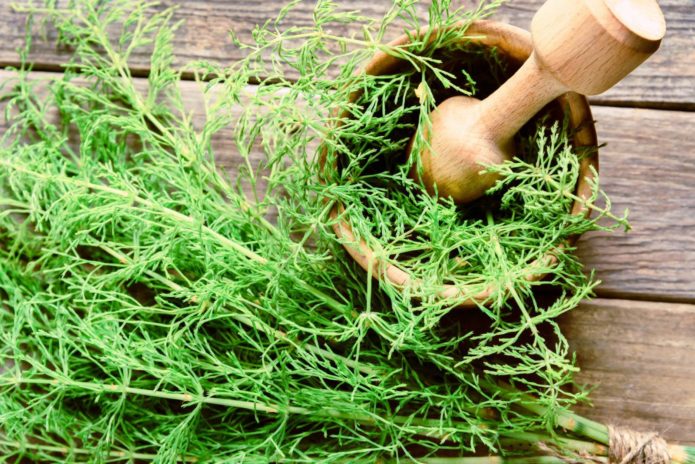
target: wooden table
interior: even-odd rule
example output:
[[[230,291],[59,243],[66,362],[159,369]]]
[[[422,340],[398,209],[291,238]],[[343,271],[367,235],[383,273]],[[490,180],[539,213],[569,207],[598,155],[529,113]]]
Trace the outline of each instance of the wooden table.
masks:
[[[588,233],[579,243],[579,252],[588,269],[595,269],[601,283],[596,300],[584,303],[562,322],[577,353],[582,372],[578,380],[598,386],[592,396],[595,408],[584,408],[583,413],[606,422],[661,432],[667,439],[695,445],[695,0],[661,0],[669,31],[659,51],[630,77],[609,92],[591,100],[600,142],[608,144],[600,152],[602,185],[614,201],[616,212],[628,207],[633,230],[629,233]],[[201,57],[227,64],[241,56],[227,38],[231,28],[247,38],[253,26],[275,16],[285,0],[230,0],[190,0],[180,3],[177,17],[187,20],[176,39],[178,64]],[[24,18],[10,9],[11,0],[0,0],[0,62],[7,67],[18,63],[16,48],[24,42]],[[35,40],[31,56],[36,75],[60,72],[67,55],[55,49],[50,41]],[[496,18],[526,28],[542,0],[512,0],[496,14]],[[385,0],[350,0],[345,6],[373,15],[381,15],[390,4]],[[311,3],[303,2],[285,22],[304,25],[311,20]],[[221,162],[233,168],[235,164],[231,147],[221,140],[217,152],[225,155]],[[137,75],[146,75],[148,56],[135,55],[131,65]],[[196,105],[196,94],[188,82],[181,83],[192,106]]]

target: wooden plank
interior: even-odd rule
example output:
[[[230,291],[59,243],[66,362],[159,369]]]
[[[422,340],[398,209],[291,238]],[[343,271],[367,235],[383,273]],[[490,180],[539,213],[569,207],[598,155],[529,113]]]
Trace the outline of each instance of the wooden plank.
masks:
[[[601,184],[613,200],[614,211],[618,213],[628,207],[633,230],[626,234],[621,231],[589,233],[582,237],[578,245],[580,258],[588,270],[595,269],[598,277],[603,282],[598,291],[599,295],[638,299],[695,301],[695,235],[691,233],[695,228],[695,165],[691,154],[695,153],[695,140],[688,135],[695,133],[695,113],[671,111],[604,107],[594,107],[600,143],[608,144],[600,152]],[[231,129],[226,129],[215,136],[214,147],[221,166],[229,170],[232,176],[241,162],[231,136]],[[200,90],[195,82],[183,81],[181,87],[186,106],[193,111],[195,121],[202,123],[204,115]],[[50,78],[56,74],[36,72],[36,78]],[[0,71],[0,80],[11,78],[11,73]],[[138,87],[145,89],[145,79],[136,79]],[[259,151],[256,155],[259,160],[262,155]]]
[[[626,234],[619,231],[586,234],[579,243],[580,256],[588,269],[596,269],[598,278],[603,281],[599,294],[604,295],[644,299],[695,301],[695,222],[695,164],[692,157],[695,152],[695,113],[669,111],[602,107],[593,107],[594,116],[597,120],[599,142],[608,144],[599,152],[601,185],[613,200],[616,213],[628,207],[633,230]]]
[[[561,322],[563,329],[578,357],[578,364],[582,370],[578,378],[579,382],[597,386],[590,396],[594,406],[578,408],[578,412],[603,423],[632,427],[640,431],[656,431],[669,440],[695,445],[695,305],[598,299],[584,304],[565,316]]]
[[[668,32],[660,50],[646,63],[623,82],[595,100],[604,103],[685,109],[695,109],[695,9],[691,0],[664,0],[659,2],[667,19]],[[254,26],[275,17],[288,0],[270,0],[263,2],[252,0],[239,0],[232,3],[216,0],[193,0],[185,2],[166,0],[164,4],[174,4],[178,6],[177,18],[187,21],[175,37],[176,62],[180,65],[194,59],[207,59],[221,63],[230,63],[239,59],[242,53],[231,44],[228,33],[232,29],[243,39],[249,40]],[[0,0],[0,35],[4,39],[0,44],[0,64],[13,65],[17,63],[18,57],[16,50],[24,41],[24,15],[13,12],[10,6],[15,0]],[[35,34],[31,58],[39,69],[54,69],[67,60],[69,51],[56,49],[54,44],[55,34],[49,33],[44,40]],[[502,7],[494,18],[528,29],[532,15],[543,0],[513,0]],[[350,0],[340,8],[358,11],[368,16],[381,17],[391,4],[391,0]],[[283,22],[284,26],[310,24],[314,1],[303,0]],[[148,57],[145,52],[133,55],[131,66],[139,73],[145,73],[148,67]],[[330,32],[344,35],[355,32],[355,24],[329,27]],[[426,18],[427,2],[418,5],[421,18]],[[388,35],[392,38],[401,32],[401,28],[393,28]],[[477,0],[462,0],[463,4],[477,4]]]

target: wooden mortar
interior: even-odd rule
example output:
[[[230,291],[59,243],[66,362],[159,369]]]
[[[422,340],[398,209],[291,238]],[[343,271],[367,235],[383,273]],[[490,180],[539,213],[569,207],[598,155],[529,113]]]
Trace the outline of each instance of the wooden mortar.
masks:
[[[598,171],[598,142],[589,104],[584,96],[570,92],[559,97],[556,101],[567,114],[573,133],[573,147],[592,147],[581,161],[580,174],[575,193],[582,198],[588,198],[591,193],[590,181],[594,178],[593,170]],[[369,271],[370,265],[372,277],[385,279],[395,286],[402,288],[418,284],[411,276],[401,268],[382,259],[362,240],[357,240],[347,219],[337,219],[346,212],[343,204],[336,203],[329,215],[335,222],[333,227],[348,253],[364,270]],[[496,21],[480,20],[473,23],[466,29],[464,44],[478,44],[488,48],[496,48],[503,58],[520,65],[530,56],[533,48],[530,33],[520,28]],[[450,285],[443,285],[439,293],[440,298],[456,300],[459,307],[475,307],[487,300],[496,289],[491,287],[471,295],[471,290],[465,287]],[[362,71],[371,75],[389,74],[396,72],[402,63],[399,59],[378,51]],[[542,263],[536,262],[529,263],[526,280],[535,281],[542,279],[545,275],[538,272],[537,268],[555,264],[556,258],[552,255],[547,255]],[[571,214],[588,216],[589,212],[580,202],[575,202]],[[408,37],[403,35],[391,42],[390,46],[401,46],[408,43]],[[320,153],[321,163],[325,162],[326,152]],[[426,32],[424,27],[419,34]],[[579,237],[573,237],[573,243]],[[353,100],[359,96],[354,94]]]
[[[665,31],[664,18],[655,0],[547,0],[534,16],[532,27],[533,36],[524,30],[498,22],[476,21],[468,27],[462,45],[473,43],[495,49],[508,60],[521,65],[520,69],[488,97],[483,100],[461,96],[447,98],[430,114],[429,139],[431,150],[425,147],[417,153],[411,153],[412,143],[408,148],[408,156],[418,156],[423,166],[422,181],[429,192],[433,193],[435,184],[440,195],[460,203],[475,200],[496,182],[495,175],[485,172],[483,165],[501,163],[511,158],[514,134],[538,111],[554,99],[569,117],[574,148],[591,147],[589,156],[582,158],[576,193],[580,198],[587,199],[591,193],[590,181],[599,167],[596,134],[587,99],[573,91],[593,95],[605,91],[634,69],[658,48]],[[336,204],[331,212],[335,231],[352,257],[376,278],[382,278],[401,288],[419,285],[403,269],[382,259],[362,240],[357,241],[349,222],[341,218],[345,211],[343,204]],[[438,293],[441,298],[452,299],[458,306],[476,306],[488,299],[497,289],[443,285]],[[399,59],[379,51],[366,66],[363,72],[373,75],[398,73]],[[533,282],[544,277],[540,270],[556,263],[556,256],[549,255],[529,264],[525,278]],[[575,215],[589,215],[579,200],[573,206],[571,213]],[[408,36],[403,35],[391,43],[392,48],[407,45]],[[428,31],[423,28],[416,35],[425,36]],[[326,161],[326,151],[321,154],[321,163]]]

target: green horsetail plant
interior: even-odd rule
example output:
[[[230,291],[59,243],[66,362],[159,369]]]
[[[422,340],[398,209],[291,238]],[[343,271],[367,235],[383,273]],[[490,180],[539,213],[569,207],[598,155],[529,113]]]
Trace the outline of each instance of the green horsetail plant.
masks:
[[[51,2],[16,6],[57,34],[59,45],[73,52],[62,73],[36,80],[28,61],[3,85],[6,125],[0,145],[0,443],[4,458],[48,462],[366,462],[555,463],[569,459],[606,462],[606,428],[573,415],[569,408],[587,396],[572,380],[577,367],[555,319],[589,295],[597,282],[584,275],[569,246],[556,250],[573,235],[600,228],[598,220],[569,215],[579,165],[564,125],[540,122],[528,127],[517,159],[497,168],[506,179],[480,203],[464,209],[428,196],[408,175],[408,161],[399,158],[416,127],[446,91],[478,94],[508,72],[500,56],[460,45],[470,21],[488,16],[495,4],[451,12],[448,0],[431,4],[428,24],[442,28],[435,40],[414,39],[411,47],[384,46],[386,33],[397,23],[411,30],[420,25],[415,2],[397,2],[379,22],[319,0],[312,25],[279,29],[295,2],[282,11],[279,19],[254,30],[252,45],[240,45],[246,57],[228,67],[202,61],[173,68],[173,10],[131,0],[76,0],[63,7]],[[351,261],[333,232],[330,211],[335,200],[349,206],[349,219],[361,238],[383,245],[383,255],[400,261],[424,283],[415,295],[376,281]],[[462,312],[427,294],[443,282],[487,285],[493,282],[506,289],[475,311]],[[394,54],[408,63],[401,74],[377,77],[355,73],[376,50]],[[559,259],[544,283],[531,283],[520,277],[526,263],[553,250]],[[145,86],[132,76],[128,59],[146,50],[152,54]],[[183,99],[195,83],[201,110],[194,114]],[[333,34],[330,28],[347,23],[360,26],[356,35]],[[596,185],[587,207],[625,223],[595,205],[603,195]],[[222,155],[239,164],[232,178],[221,168]],[[337,162],[322,166],[316,155],[320,145]],[[684,448],[675,462],[692,462],[692,453]],[[453,54],[465,57],[461,69],[449,60]],[[553,299],[539,295],[536,286],[553,291]],[[569,437],[557,436],[558,427],[569,429]],[[183,75],[195,77],[194,83],[181,83]],[[363,97],[348,103],[358,89]]]

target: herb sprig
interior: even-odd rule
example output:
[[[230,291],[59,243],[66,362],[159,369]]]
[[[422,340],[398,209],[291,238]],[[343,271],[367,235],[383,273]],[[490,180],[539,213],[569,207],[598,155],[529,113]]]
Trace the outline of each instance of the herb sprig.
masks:
[[[561,253],[546,285],[560,290],[555,302],[543,305],[531,284],[519,278],[520,264],[545,253],[571,235],[600,227],[595,221],[568,215],[577,170],[576,157],[560,127],[533,132],[524,158],[496,168],[506,176],[498,197],[499,212],[480,216],[424,194],[396,158],[417,124],[425,122],[441,88],[474,93],[483,86],[466,70],[451,71],[436,51],[459,43],[468,22],[489,15],[495,4],[483,4],[473,12],[452,11],[448,1],[432,2],[428,22],[443,32],[433,40],[414,37],[410,48],[383,46],[386,31],[398,20],[410,29],[420,26],[415,1],[397,2],[381,22],[342,10],[329,1],[318,1],[313,25],[280,29],[277,20],[257,29],[245,59],[228,67],[200,62],[174,70],[172,10],[130,0],[77,0],[66,6],[18,7],[58,31],[59,43],[75,50],[63,73],[46,83],[34,81],[26,64],[4,91],[9,126],[0,143],[0,366],[0,447],[6,455],[49,461],[375,462],[427,462],[440,454],[502,453],[509,462],[556,462],[553,456],[529,459],[527,443],[542,440],[574,457],[606,450],[590,443],[554,437],[554,427],[573,421],[603,437],[605,430],[568,412],[587,392],[571,388],[576,367],[555,319],[589,294],[595,285],[568,251]],[[330,208],[336,200],[349,205],[353,227],[421,277],[425,284],[412,294],[376,281],[350,261],[331,229]],[[497,295],[475,316],[455,313],[449,304],[427,296],[444,279],[500,284],[513,298]],[[243,167],[234,179],[229,179],[215,161],[214,141],[228,125],[234,125],[234,145]],[[402,74],[382,78],[354,74],[376,50],[394,54],[409,64]],[[199,125],[186,107],[180,88],[181,73],[193,74],[200,86],[206,116]],[[130,55],[144,48],[152,53],[147,89],[138,88],[127,65]],[[330,24],[363,23],[360,37],[330,34]],[[339,168],[326,173],[315,156],[321,142]],[[456,458],[463,462],[487,462],[485,458]],[[357,89],[364,99],[348,104]],[[280,16],[290,15],[294,1]]]

